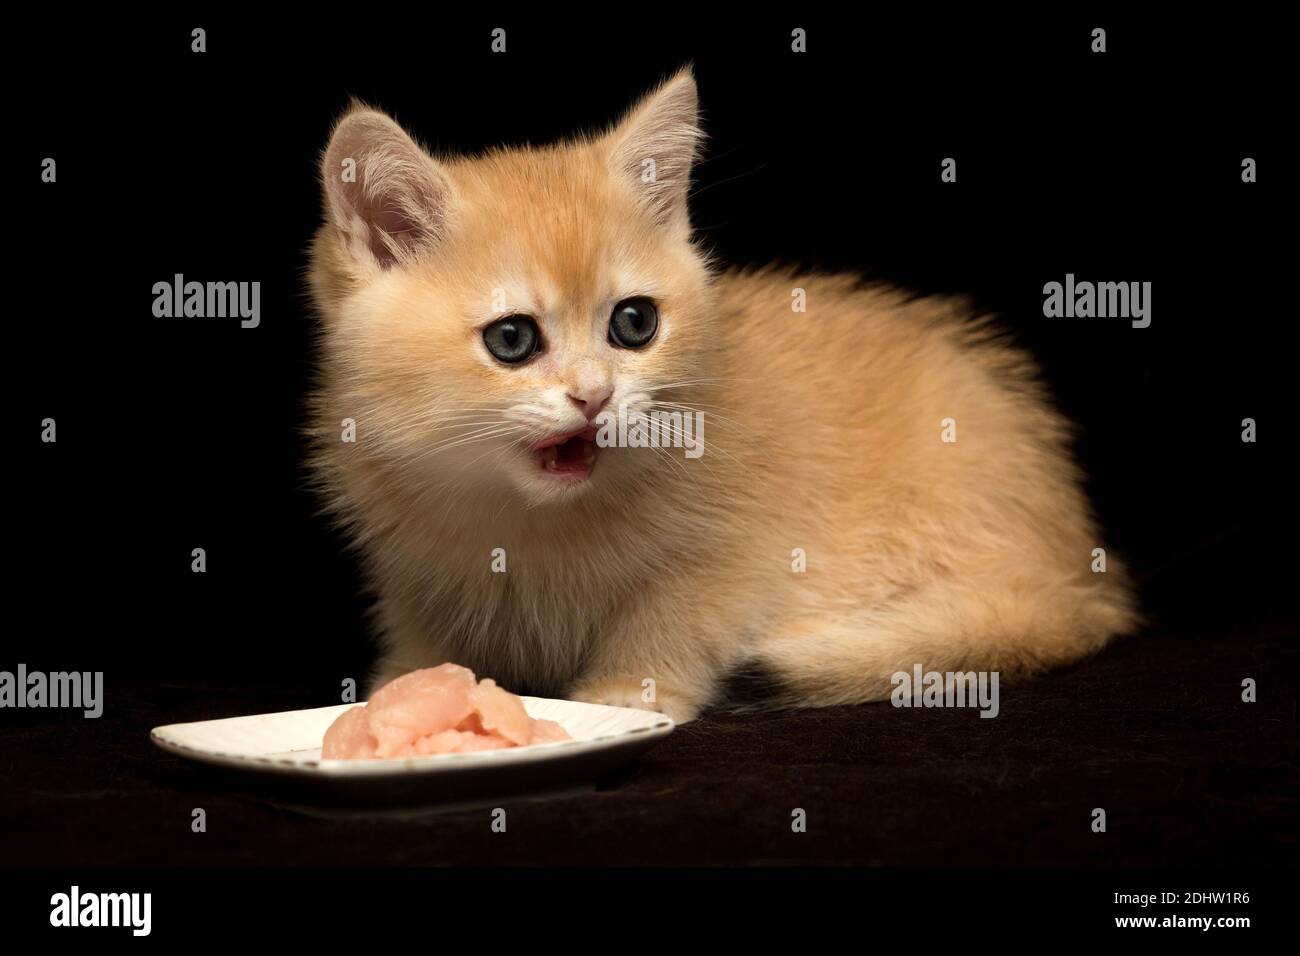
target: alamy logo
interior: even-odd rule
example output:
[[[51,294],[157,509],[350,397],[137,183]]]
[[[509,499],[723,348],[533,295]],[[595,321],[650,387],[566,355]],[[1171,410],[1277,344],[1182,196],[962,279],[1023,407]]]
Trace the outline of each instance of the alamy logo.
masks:
[[[50,924],[55,927],[131,927],[134,936],[148,936],[151,931],[151,893],[81,893],[78,885],[73,885],[69,893],[56,893],[51,898]]]
[[[648,412],[637,410],[629,411],[627,405],[622,404],[617,413],[603,411],[593,420],[598,430],[594,441],[600,447],[663,448],[685,448],[685,458],[698,459],[704,452],[704,417],[701,411],[690,412],[655,410]]]
[[[1151,321],[1151,282],[1106,282],[1076,281],[1073,274],[1067,274],[1064,284],[1054,281],[1046,283],[1043,288],[1044,296],[1043,315],[1050,318],[1129,318],[1134,328],[1147,328]]]
[[[914,664],[913,672],[899,671],[892,675],[891,682],[896,688],[891,694],[891,701],[894,707],[954,708],[979,707],[981,718],[995,718],[1000,711],[999,694],[1000,672],[923,672],[922,664]]]
[[[160,281],[153,285],[154,302],[153,315],[159,318],[215,318],[240,317],[242,328],[256,328],[260,323],[260,282],[211,282],[185,281],[182,274],[175,274],[172,282]]]
[[[28,672],[25,664],[19,663],[16,672],[0,671],[0,708],[66,708],[82,709],[85,718],[99,718],[103,710],[103,672],[56,672],[48,674],[37,671]]]

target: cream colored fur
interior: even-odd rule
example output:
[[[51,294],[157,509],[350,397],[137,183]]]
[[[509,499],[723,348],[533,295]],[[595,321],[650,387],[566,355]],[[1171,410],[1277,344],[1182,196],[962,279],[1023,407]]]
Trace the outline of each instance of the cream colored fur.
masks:
[[[1034,365],[957,300],[908,296],[846,276],[775,270],[715,273],[691,239],[685,198],[699,134],[694,79],[685,71],[668,81],[607,134],[549,147],[499,150],[474,158],[432,158],[382,114],[358,106],[339,122],[323,162],[327,217],[313,247],[312,286],[322,317],[320,378],[314,398],[314,467],[326,500],[356,543],[376,596],[376,625],[385,649],[376,681],[451,659],[516,690],[657,709],[688,720],[715,698],[721,678],[740,665],[761,664],[782,679],[781,704],[825,705],[885,698],[897,670],[998,669],[1007,678],[1078,659],[1134,625],[1136,611],[1119,562],[1111,555],[1106,573],[1092,572],[1092,549],[1104,546],[1068,451],[1069,428],[1036,381]],[[597,385],[642,408],[683,406],[704,411],[706,452],[695,461],[676,450],[604,448],[587,483],[566,488],[544,480],[522,443],[579,426],[565,392]],[[485,353],[480,330],[503,313],[535,316],[547,351],[523,367],[505,367]],[[654,298],[663,323],[655,341],[639,352],[612,348],[604,335],[613,303],[634,294]],[[344,418],[356,421],[356,442],[340,441]],[[506,573],[493,573],[493,549],[505,549]],[[943,419],[955,420],[956,442],[942,442]],[[807,312],[791,310],[796,288],[806,292]],[[356,160],[356,182],[340,176],[347,160]],[[656,159],[654,180],[643,182],[646,157]],[[806,554],[806,572],[794,571],[795,548]]]

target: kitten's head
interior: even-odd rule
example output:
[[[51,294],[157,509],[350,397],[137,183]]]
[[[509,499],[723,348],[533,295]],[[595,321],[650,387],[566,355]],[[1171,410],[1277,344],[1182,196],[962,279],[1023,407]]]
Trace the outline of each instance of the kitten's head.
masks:
[[[690,174],[701,138],[694,78],[685,70],[654,91],[606,134],[543,148],[503,149],[471,158],[434,158],[383,113],[358,107],[341,118],[324,155],[322,171],[327,219],[313,248],[312,286],[324,318],[324,410],[331,420],[356,419],[357,443],[421,479],[452,487],[515,492],[528,504],[565,500],[576,494],[619,493],[620,486],[684,466],[663,456],[681,451],[597,446],[593,438],[598,413],[650,409],[681,401],[683,384],[707,380],[716,348],[707,266],[691,242],[687,203]]]

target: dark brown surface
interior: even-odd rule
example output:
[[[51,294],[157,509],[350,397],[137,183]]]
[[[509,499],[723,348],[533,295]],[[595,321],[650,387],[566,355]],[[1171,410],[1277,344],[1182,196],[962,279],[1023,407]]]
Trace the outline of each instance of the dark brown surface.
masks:
[[[6,710],[0,741],[5,781],[0,818],[5,863],[86,865],[151,864],[571,864],[1294,863],[1297,859],[1296,645],[1293,630],[1278,625],[1243,634],[1198,637],[1150,635],[1130,640],[1075,668],[1002,690],[1000,717],[980,720],[975,711],[900,710],[884,704],[793,713],[709,717],[685,726],[633,765],[607,779],[574,791],[412,813],[319,817],[276,806],[152,747],[148,729],[164,723],[323,705],[297,690],[107,681],[105,715],[98,721]],[[507,833],[492,833],[489,810],[497,804],[508,810]],[[1094,807],[1107,809],[1108,833],[1094,834],[1089,825]],[[191,809],[207,810],[207,833],[190,832]],[[1258,703],[1240,701],[1242,679],[1258,681]],[[808,832],[791,832],[793,808],[807,811]]]

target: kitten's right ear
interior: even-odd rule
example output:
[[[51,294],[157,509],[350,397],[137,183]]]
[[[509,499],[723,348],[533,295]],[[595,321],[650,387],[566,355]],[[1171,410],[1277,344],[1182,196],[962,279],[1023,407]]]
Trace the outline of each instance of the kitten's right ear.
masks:
[[[698,93],[691,68],[685,68],[643,99],[607,136],[610,163],[616,174],[632,185],[658,222],[689,231],[687,203],[691,172],[703,138],[699,123]]]
[[[422,149],[399,126],[383,113],[363,108],[347,113],[337,124],[322,161],[322,179],[330,220],[343,234],[350,252],[358,258],[372,257],[383,269],[412,260],[444,236],[453,194],[451,183],[437,162]]]

